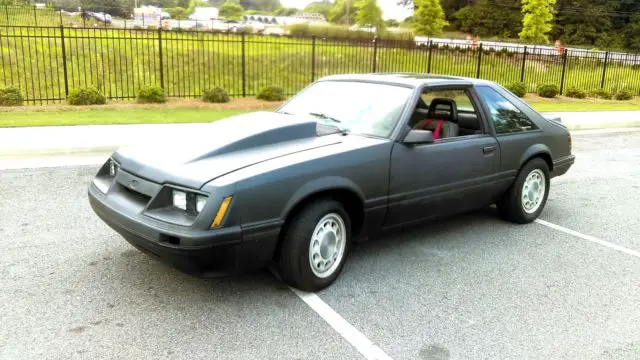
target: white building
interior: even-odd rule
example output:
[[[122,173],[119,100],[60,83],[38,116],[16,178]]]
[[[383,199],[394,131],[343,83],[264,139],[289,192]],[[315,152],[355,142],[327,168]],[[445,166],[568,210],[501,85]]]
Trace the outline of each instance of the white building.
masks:
[[[202,21],[208,21],[218,19],[219,13],[218,8],[212,7],[196,7],[193,14],[189,16],[189,20]]]
[[[142,6],[134,9],[134,20],[142,21],[149,24],[156,23],[160,21],[161,19],[170,17],[168,13],[157,7],[153,6]]]

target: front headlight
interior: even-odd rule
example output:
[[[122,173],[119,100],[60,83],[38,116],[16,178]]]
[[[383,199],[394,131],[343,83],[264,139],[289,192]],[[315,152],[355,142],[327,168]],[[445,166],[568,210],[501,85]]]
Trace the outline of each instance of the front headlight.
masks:
[[[198,214],[204,209],[207,200],[207,196],[198,194],[191,192],[180,190],[174,189],[172,192],[172,205],[176,208],[184,211],[190,214]]]
[[[103,165],[98,172],[93,180],[93,184],[103,193],[107,193],[119,170],[119,165],[113,159],[109,158]]]
[[[118,165],[111,159],[109,159],[109,171],[108,173],[110,177],[115,177],[117,173],[118,167]]]
[[[196,212],[199,213],[203,210],[207,200],[207,198],[206,196],[198,195],[196,197]]]

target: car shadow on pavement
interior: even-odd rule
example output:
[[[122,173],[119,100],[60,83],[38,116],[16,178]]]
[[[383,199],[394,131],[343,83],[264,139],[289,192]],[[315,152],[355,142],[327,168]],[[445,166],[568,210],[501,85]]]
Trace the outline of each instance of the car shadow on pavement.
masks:
[[[417,242],[425,245],[431,242],[439,242],[441,237],[451,235],[461,230],[467,230],[480,223],[494,222],[504,224],[505,222],[499,218],[497,210],[493,207],[486,207],[481,209],[469,212],[452,217],[423,221],[390,230],[386,230],[376,237],[360,243],[355,243],[351,250],[355,253],[358,252],[367,252],[371,251],[376,252],[383,251],[389,247],[400,247]]]
[[[187,296],[193,301],[200,300],[207,303],[214,299],[221,302],[236,302],[239,296],[263,296],[288,290],[287,286],[281,282],[267,268],[243,274],[213,278],[205,278],[184,273],[126,244],[126,247],[119,247],[120,254],[114,254],[108,269],[109,276],[105,277],[97,273],[95,281],[112,281],[116,278],[119,285],[153,296],[157,289],[161,289],[163,298],[178,297],[183,298]],[[351,267],[366,268],[382,266],[388,264],[401,265],[397,258],[412,252],[419,247],[421,252],[436,256],[443,248],[458,249],[465,246],[465,242],[483,242],[487,237],[477,234],[476,229],[481,228],[481,233],[492,227],[501,227],[516,226],[499,219],[496,209],[488,207],[452,218],[429,221],[385,233],[379,237],[362,243],[353,244],[349,258],[345,266],[347,272]],[[488,233],[495,240],[497,235]]]
[[[153,298],[161,291],[162,297],[168,300],[172,298],[180,298],[181,300],[200,301],[210,303],[213,298],[218,302],[236,302],[239,296],[264,296],[270,292],[280,292],[289,289],[281,283],[267,270],[260,270],[238,275],[210,278],[201,277],[185,273],[131,247],[121,252],[120,256],[114,256],[110,268],[110,277],[117,280],[120,285],[131,289]]]

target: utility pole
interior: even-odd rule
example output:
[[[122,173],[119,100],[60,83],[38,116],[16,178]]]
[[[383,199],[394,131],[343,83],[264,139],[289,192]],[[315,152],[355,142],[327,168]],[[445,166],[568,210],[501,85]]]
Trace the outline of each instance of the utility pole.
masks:
[[[347,25],[350,25],[350,16],[351,0],[345,0],[346,5],[346,9]]]

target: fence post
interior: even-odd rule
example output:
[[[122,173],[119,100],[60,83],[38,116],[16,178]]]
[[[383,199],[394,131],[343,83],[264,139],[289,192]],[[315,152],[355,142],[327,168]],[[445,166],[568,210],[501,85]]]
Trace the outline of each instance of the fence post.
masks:
[[[312,46],[311,65],[311,82],[315,81],[316,61],[316,38],[315,34],[312,38]]]
[[[7,20],[7,25],[11,25],[10,24],[9,16],[8,5],[5,5],[5,12]]]
[[[527,47],[525,44],[524,48],[523,57],[522,63],[521,70],[520,82],[524,82],[525,76],[526,57],[527,55]]]
[[[160,76],[160,83],[163,90],[166,94],[165,88],[164,81],[163,51],[162,42],[162,26],[159,26],[158,29],[159,56]]]
[[[59,12],[60,20],[60,25],[64,24],[63,23],[62,10],[62,8]]]
[[[432,57],[432,46],[433,48],[432,40],[429,40],[428,45],[428,66],[427,73],[431,73]]]
[[[67,67],[66,50],[64,32],[64,27],[61,23],[60,27],[61,35],[62,54],[63,60],[62,58],[63,70],[64,78],[65,96],[69,96],[68,76],[67,71]]]
[[[567,57],[568,52],[565,48],[563,55],[563,63],[561,79],[560,90],[560,95],[564,94],[563,93],[565,80]]]
[[[481,72],[481,66],[483,47],[481,42],[479,45],[478,52],[477,69],[476,78],[480,78]]]
[[[608,50],[605,54],[605,59],[604,63],[602,76],[601,83],[601,88],[603,89],[605,86],[605,82],[607,66],[608,62],[609,52]]]
[[[373,65],[372,63],[373,68],[373,72],[374,74],[377,70],[377,58],[378,46],[377,44],[378,36],[376,35],[373,40],[374,45],[373,58]]]
[[[34,14],[34,22],[35,20],[34,26],[37,26],[38,25],[37,16],[37,9],[36,5],[33,6]]]
[[[242,47],[242,96],[246,98],[246,45],[245,32],[243,29],[242,34],[242,43],[241,41]]]

